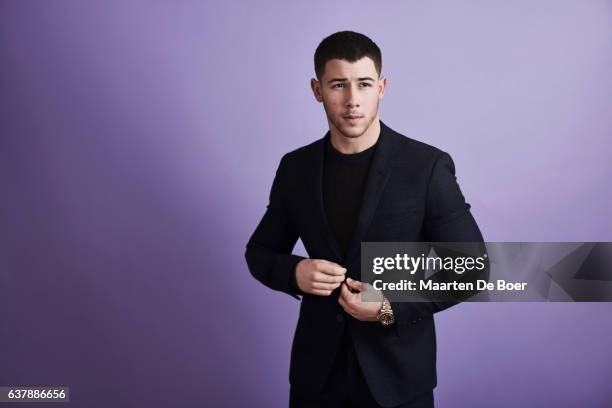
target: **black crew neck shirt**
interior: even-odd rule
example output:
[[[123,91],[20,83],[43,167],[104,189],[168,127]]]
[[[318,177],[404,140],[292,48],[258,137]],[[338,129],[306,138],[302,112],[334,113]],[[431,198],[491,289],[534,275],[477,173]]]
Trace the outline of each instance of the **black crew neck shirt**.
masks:
[[[333,147],[330,136],[326,142],[322,186],[324,206],[328,223],[341,251],[341,256],[345,255],[356,226],[364,195],[367,178],[372,160],[378,141],[371,147],[361,152],[352,154],[345,154],[340,152]]]

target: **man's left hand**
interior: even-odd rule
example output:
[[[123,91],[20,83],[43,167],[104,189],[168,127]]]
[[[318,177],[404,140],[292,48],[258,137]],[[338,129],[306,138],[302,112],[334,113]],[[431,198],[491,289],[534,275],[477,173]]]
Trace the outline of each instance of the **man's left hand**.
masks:
[[[380,290],[376,290],[369,284],[348,278],[342,284],[339,299],[339,303],[347,313],[356,319],[362,321],[376,321],[382,305],[383,294]],[[351,289],[358,292],[352,294]],[[363,295],[367,301],[361,299]]]

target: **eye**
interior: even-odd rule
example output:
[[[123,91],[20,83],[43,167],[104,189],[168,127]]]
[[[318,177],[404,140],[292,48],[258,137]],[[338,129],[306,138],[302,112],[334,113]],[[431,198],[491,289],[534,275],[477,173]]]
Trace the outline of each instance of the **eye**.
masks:
[[[363,82],[359,84],[362,85],[364,87],[369,87],[373,86],[371,84],[366,82]]]
[[[342,87],[343,89],[344,85],[343,83],[338,83],[334,85],[333,84],[332,88],[340,88]]]

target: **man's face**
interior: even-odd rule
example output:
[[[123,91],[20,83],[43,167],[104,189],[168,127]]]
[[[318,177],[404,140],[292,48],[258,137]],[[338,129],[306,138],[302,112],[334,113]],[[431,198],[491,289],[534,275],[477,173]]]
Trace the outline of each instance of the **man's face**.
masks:
[[[323,103],[330,127],[335,127],[344,137],[357,138],[364,134],[378,116],[378,108],[379,102],[383,97],[387,82],[387,78],[378,76],[373,60],[367,56],[357,61],[352,63],[345,60],[333,59],[326,63],[324,74],[320,80],[312,79],[311,84],[315,97],[318,101]]]

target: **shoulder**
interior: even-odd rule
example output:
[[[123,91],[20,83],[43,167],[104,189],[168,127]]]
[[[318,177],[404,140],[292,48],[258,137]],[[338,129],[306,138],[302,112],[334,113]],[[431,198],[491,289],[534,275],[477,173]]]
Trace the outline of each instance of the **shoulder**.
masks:
[[[288,168],[305,167],[311,168],[313,161],[317,156],[318,152],[322,151],[324,144],[324,138],[315,141],[307,145],[298,148],[287,153],[282,156],[279,167]]]
[[[287,153],[283,156],[283,159],[292,160],[298,160],[301,158],[307,158],[313,155],[317,150],[323,148],[323,143],[324,139],[319,139],[309,144],[301,147],[300,147]]]
[[[386,135],[390,138],[393,151],[393,162],[395,167],[408,169],[411,171],[416,171],[428,173],[432,173],[434,168],[441,166],[454,168],[453,162],[451,157],[448,153],[437,147],[419,140],[404,135],[398,132],[393,130],[384,124],[383,126]]]
[[[428,162],[435,161],[442,155],[448,154],[439,148],[424,142],[404,135],[387,127],[387,134],[392,140],[394,151],[394,156],[401,158],[409,158],[413,159],[418,158],[419,160]]]

